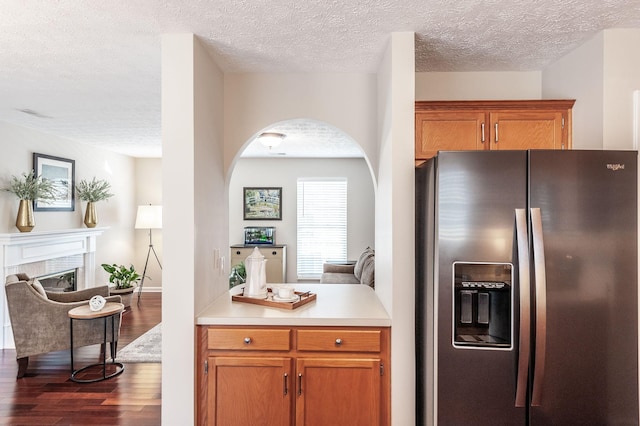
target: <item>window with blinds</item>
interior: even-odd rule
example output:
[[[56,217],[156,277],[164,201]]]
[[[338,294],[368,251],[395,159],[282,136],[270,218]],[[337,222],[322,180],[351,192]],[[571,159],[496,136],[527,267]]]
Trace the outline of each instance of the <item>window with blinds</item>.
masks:
[[[346,261],[347,255],[347,178],[323,179],[300,178],[297,182],[297,275],[299,279],[316,279],[321,276],[323,263],[327,261]]]

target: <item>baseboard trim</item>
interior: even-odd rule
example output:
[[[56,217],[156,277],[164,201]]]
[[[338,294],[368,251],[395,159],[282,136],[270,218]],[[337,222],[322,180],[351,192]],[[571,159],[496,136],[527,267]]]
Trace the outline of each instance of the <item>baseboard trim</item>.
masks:
[[[142,290],[142,292],[146,293],[147,292],[151,293],[152,292],[162,292],[162,287],[152,287],[144,286]],[[140,293],[140,287],[137,287],[137,288],[136,292]]]

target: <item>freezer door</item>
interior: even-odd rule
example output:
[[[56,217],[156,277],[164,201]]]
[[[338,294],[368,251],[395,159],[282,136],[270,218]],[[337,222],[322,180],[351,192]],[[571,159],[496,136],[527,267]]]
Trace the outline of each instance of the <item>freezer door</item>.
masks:
[[[536,325],[547,332],[545,342],[538,336],[537,345],[545,345],[543,382],[534,384],[540,391],[539,400],[530,409],[531,425],[571,424],[638,425],[637,256],[637,156],[636,152],[604,151],[531,151],[529,158],[530,182],[530,208],[540,208],[544,246],[546,286],[546,323]],[[534,369],[540,368],[533,357]]]
[[[437,305],[437,396],[437,425],[526,425],[526,407],[516,407],[517,347],[454,347],[453,325],[454,265],[480,263],[480,270],[495,270],[496,274],[504,274],[505,265],[515,265],[515,209],[526,209],[526,151],[501,151],[497,152],[439,152],[436,164],[436,243],[435,286]],[[513,300],[519,300],[517,276],[513,283]],[[518,306],[513,306],[514,327],[517,331]],[[472,307],[469,315],[477,315]],[[518,342],[517,333],[512,341]],[[476,277],[468,277],[476,281]]]

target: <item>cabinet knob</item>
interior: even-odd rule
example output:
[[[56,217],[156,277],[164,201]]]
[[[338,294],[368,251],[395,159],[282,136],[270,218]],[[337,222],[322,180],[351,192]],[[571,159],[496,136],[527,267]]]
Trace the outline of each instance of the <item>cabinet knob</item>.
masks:
[[[273,256],[277,255],[277,251],[273,251],[272,254],[273,255],[275,255]]]
[[[341,339],[339,338],[338,337],[335,341],[336,346],[340,346],[343,343]]]
[[[236,255],[240,255],[241,253],[238,249],[236,252]]]
[[[244,343],[248,345],[249,344],[253,341],[252,340],[250,337],[245,337],[244,339]]]

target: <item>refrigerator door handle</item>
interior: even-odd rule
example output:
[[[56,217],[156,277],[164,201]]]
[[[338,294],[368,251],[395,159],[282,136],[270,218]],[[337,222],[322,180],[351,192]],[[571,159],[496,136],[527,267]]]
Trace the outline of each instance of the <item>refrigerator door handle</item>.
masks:
[[[531,314],[530,310],[531,306],[530,295],[529,242],[527,236],[527,219],[526,210],[522,209],[515,209],[516,223],[516,237],[518,260],[519,290],[519,303],[520,307],[519,320],[519,339],[515,407],[525,407],[527,402],[527,391],[529,360],[531,344],[531,326],[530,328]]]
[[[534,359],[534,368],[532,398],[531,406],[541,406],[542,392],[545,370],[546,340],[546,326],[547,322],[546,313],[546,283],[545,260],[541,212],[539,208],[531,208],[531,221],[533,245],[533,252],[535,276],[536,320],[535,328],[536,336],[536,343]]]

